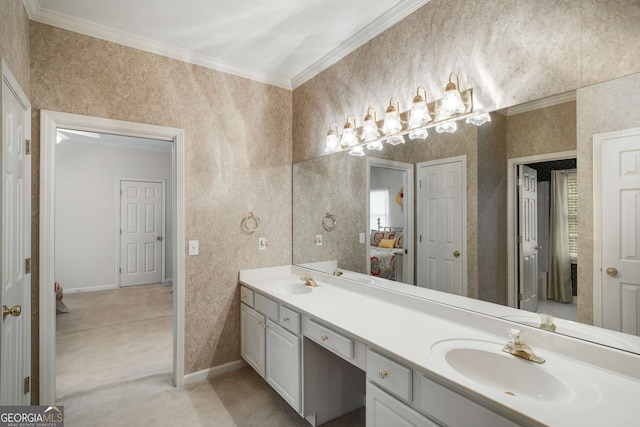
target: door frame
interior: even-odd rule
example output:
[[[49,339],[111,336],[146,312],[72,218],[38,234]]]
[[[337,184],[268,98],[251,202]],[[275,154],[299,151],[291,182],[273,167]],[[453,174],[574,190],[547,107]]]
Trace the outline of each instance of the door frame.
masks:
[[[6,84],[8,88],[12,91],[16,98],[22,105],[25,116],[25,130],[24,139],[31,141],[31,116],[32,108],[29,100],[8,66],[3,57],[1,60],[2,85]],[[23,338],[25,345],[24,363],[28,368],[26,371],[29,377],[32,378],[31,351],[31,305],[32,283],[31,285],[32,273],[25,274],[25,300],[23,306],[22,315],[25,325]],[[28,250],[28,257],[32,260],[33,250],[31,246],[31,230],[32,192],[31,188],[32,158],[31,154],[26,154],[24,175],[25,183],[25,205],[30,206],[24,218],[26,229],[25,237],[27,241],[23,242]],[[31,391],[23,396],[23,404],[30,405],[31,401]],[[0,207],[4,216],[4,206],[2,206],[2,197],[3,186],[0,186]],[[3,293],[0,288],[0,305],[4,304],[2,299]],[[2,122],[0,122],[0,138],[2,138]],[[0,333],[0,351],[2,347],[2,339]],[[2,230],[0,226],[0,240],[2,237]],[[0,256],[2,256],[2,248],[0,245]],[[1,95],[0,97],[0,107],[2,104]],[[0,96],[3,89],[0,87]],[[0,151],[0,161],[2,156]]]
[[[518,199],[517,194],[517,166],[523,164],[560,160],[571,158],[577,158],[577,150],[571,150],[569,151],[551,153],[515,158],[507,159],[507,269],[507,305],[511,307],[518,308],[518,279],[517,275],[518,267],[518,263],[517,248],[518,250],[516,216]]]
[[[51,290],[55,281],[54,260],[54,223],[56,134],[58,128],[88,131],[168,141],[173,143],[173,180],[175,189],[172,207],[174,211],[173,220],[174,233],[173,250],[174,291],[173,296],[173,377],[174,385],[178,387],[184,385],[184,373],[185,357],[184,353],[185,329],[185,245],[181,243],[185,241],[185,134],[183,129],[145,124],[45,110],[41,110],[40,127],[41,140],[40,179],[40,240],[39,329],[40,405],[48,405],[55,404],[55,347],[56,341],[55,314],[55,295]]]
[[[467,154],[456,156],[416,163],[416,179],[420,178],[420,168],[440,165],[448,163],[462,162],[462,171],[461,182],[463,187],[462,196],[462,242],[461,247],[465,249],[462,252],[462,296],[468,297],[468,258],[467,254],[468,250],[467,221],[468,223],[467,210],[468,187],[467,178]],[[416,198],[416,204],[418,210],[421,205],[422,191],[417,191]],[[416,261],[419,257],[420,251],[416,241]],[[420,212],[416,212],[416,217],[420,219]],[[416,271],[416,285],[419,286],[417,282],[418,276]],[[419,228],[416,223],[416,233]]]
[[[402,191],[409,197],[404,197],[403,201],[406,210],[405,215],[406,225],[403,231],[405,245],[413,252],[413,256],[405,257],[403,254],[403,260],[407,258],[406,268],[404,272],[404,283],[415,284],[414,270],[416,250],[414,236],[414,199],[415,195],[414,190],[414,166],[413,164],[372,157],[367,157],[366,178],[366,217],[367,231],[365,235],[366,252],[367,254],[366,263],[366,267],[367,274],[370,274],[370,244],[372,224],[370,224],[370,201],[371,167],[378,167],[401,171],[405,173],[403,179],[405,188]]]
[[[593,326],[603,327],[603,314],[602,299],[603,291],[602,268],[602,149],[607,140],[640,134],[640,129],[639,127],[597,134],[593,135],[593,245]]]
[[[116,215],[116,264],[115,268],[116,276],[116,287],[121,289],[121,279],[120,268],[122,267],[120,258],[121,254],[121,240],[122,236],[120,232],[121,224],[121,209],[122,195],[120,194],[121,184],[123,181],[144,182],[160,183],[162,187],[162,203],[161,210],[162,214],[161,229],[162,238],[161,245],[161,282],[165,284],[166,278],[166,264],[165,260],[166,254],[166,183],[165,179],[152,179],[124,178],[118,177],[116,180],[116,204],[117,208]]]

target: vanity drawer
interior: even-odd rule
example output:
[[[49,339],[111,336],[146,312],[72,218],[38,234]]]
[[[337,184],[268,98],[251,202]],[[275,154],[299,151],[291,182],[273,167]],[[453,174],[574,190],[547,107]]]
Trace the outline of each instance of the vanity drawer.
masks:
[[[294,334],[299,335],[300,333],[300,315],[296,312],[284,306],[280,306],[279,315],[279,324]]]
[[[278,320],[278,303],[256,292],[254,299],[254,308],[259,312],[263,314],[267,317],[277,322]]]
[[[369,380],[391,392],[408,402],[412,401],[412,370],[401,364],[368,348],[367,353],[367,376]]]
[[[338,333],[309,319],[304,322],[303,331],[304,335],[312,339],[316,342],[337,354],[349,359],[353,359],[354,355],[354,344],[353,340]]]
[[[242,302],[251,307],[255,306],[254,305],[254,291],[244,286],[241,286],[241,291],[240,295],[241,301]]]

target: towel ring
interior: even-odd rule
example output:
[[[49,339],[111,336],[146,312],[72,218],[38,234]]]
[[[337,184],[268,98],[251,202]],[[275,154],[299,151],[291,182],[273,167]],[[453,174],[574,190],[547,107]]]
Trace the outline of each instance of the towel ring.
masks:
[[[252,213],[254,212],[249,212],[243,219],[241,222],[242,226],[247,232],[252,233],[258,230],[260,225],[260,218]]]
[[[335,216],[327,212],[323,219],[322,220],[322,224],[323,228],[327,231],[331,231],[335,228],[336,224],[336,220]]]

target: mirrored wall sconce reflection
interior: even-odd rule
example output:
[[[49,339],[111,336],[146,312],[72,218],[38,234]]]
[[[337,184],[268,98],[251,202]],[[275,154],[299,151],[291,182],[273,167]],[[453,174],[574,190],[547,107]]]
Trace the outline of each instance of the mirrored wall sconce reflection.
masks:
[[[450,73],[442,98],[428,103],[426,89],[422,86],[418,86],[410,110],[401,113],[399,101],[395,96],[391,98],[382,123],[377,122],[376,112],[372,107],[368,107],[362,126],[358,129],[354,115],[347,115],[341,136],[336,123],[331,123],[325,141],[325,152],[330,153],[349,148],[349,154],[362,157],[365,153],[363,148],[365,144],[368,150],[384,150],[383,141],[393,146],[405,143],[405,134],[412,140],[425,140],[428,136],[428,128],[435,127],[436,133],[454,133],[457,129],[457,121],[465,118],[467,123],[479,126],[491,120],[489,113],[473,112],[473,93],[471,87],[461,92],[458,73]]]

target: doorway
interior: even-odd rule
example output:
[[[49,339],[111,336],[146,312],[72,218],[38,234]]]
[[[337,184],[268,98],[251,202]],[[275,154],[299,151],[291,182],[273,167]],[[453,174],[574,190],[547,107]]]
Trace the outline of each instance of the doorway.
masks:
[[[510,306],[533,312],[543,313],[570,320],[577,320],[577,197],[576,152],[570,151],[508,160],[508,204],[507,208],[508,226],[508,301]]]
[[[367,228],[370,232],[362,242],[367,244],[367,251],[366,268],[367,274],[409,284],[414,284],[414,239],[414,218],[413,207],[414,191],[413,187],[414,177],[412,164],[369,157],[367,163]]]
[[[184,247],[177,242],[184,242],[184,130],[178,129],[42,110],[41,115],[41,158],[40,269],[40,404],[52,404],[56,403],[55,378],[55,330],[55,294],[50,290],[56,280],[54,231],[56,220],[55,212],[56,200],[55,194],[56,172],[55,156],[59,129],[66,129],[84,132],[92,132],[164,141],[171,143],[172,158],[171,163],[171,179],[175,192],[171,209],[173,219],[169,227],[174,233],[171,262],[174,274],[173,298],[173,375],[174,385],[181,387],[184,383]]]

